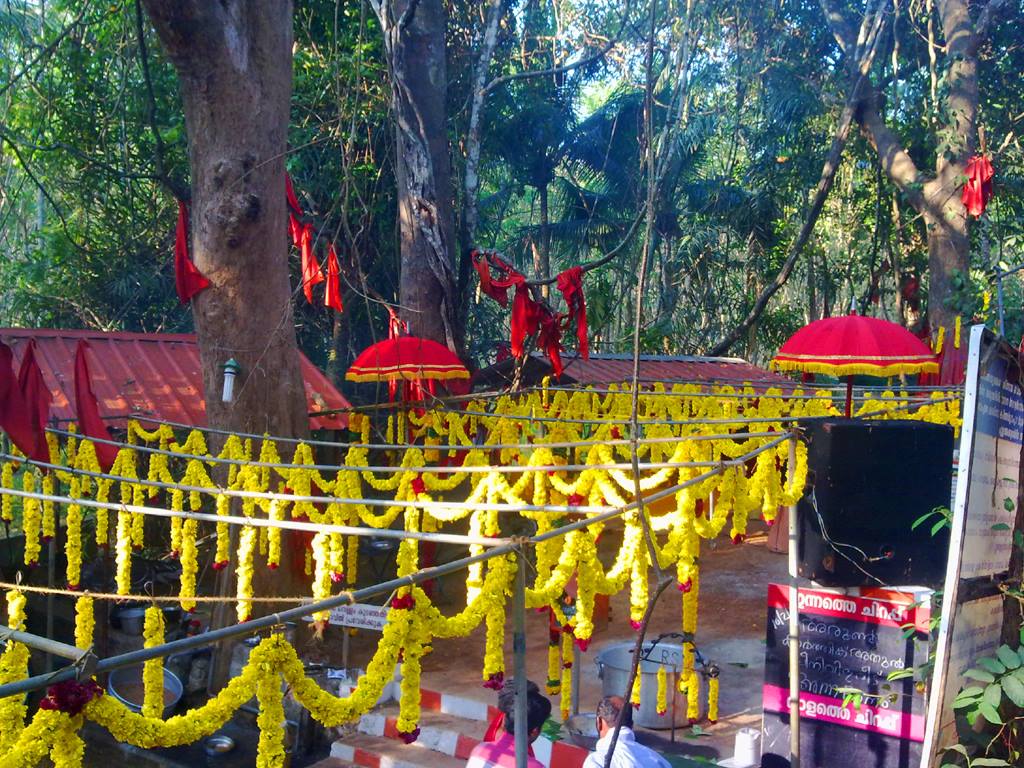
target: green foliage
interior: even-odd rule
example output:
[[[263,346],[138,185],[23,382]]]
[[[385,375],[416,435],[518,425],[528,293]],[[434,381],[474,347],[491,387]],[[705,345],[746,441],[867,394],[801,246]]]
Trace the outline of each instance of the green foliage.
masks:
[[[593,0],[517,1],[507,4],[488,77],[514,76],[571,63],[615,39],[611,53],[584,66],[504,83],[489,92],[483,115],[477,246],[498,248],[523,271],[532,274],[535,248],[548,257],[550,275],[618,248],[618,260],[585,280],[594,350],[628,351],[644,226],[634,226],[643,211],[649,181],[645,147],[671,148],[655,201],[651,272],[642,299],[644,352],[701,353],[737,325],[778,271],[807,210],[848,84],[842,58],[817,4],[699,3],[685,19],[678,4],[662,4],[653,20],[651,125],[655,135],[647,136],[645,106],[647,38],[652,19],[636,4]],[[188,187],[187,142],[176,77],[147,22],[145,26],[152,99],[144,77],[133,2],[86,6],[67,0],[39,4],[14,0],[0,6],[0,125],[0,323],[162,331],[189,330],[192,318],[174,297],[171,250],[176,204],[163,179]],[[300,344],[336,376],[356,352],[384,334],[385,311],[368,293],[396,299],[399,270],[390,93],[379,30],[369,4],[313,0],[295,9],[292,118],[287,165],[323,245],[329,239],[367,283],[346,287],[344,317],[296,302]],[[792,277],[735,352],[763,362],[793,330],[820,316],[842,313],[850,306],[910,325],[921,324],[929,265],[925,224],[879,169],[875,150],[854,132],[828,202]],[[966,318],[995,319],[995,297],[982,309],[997,270],[1013,266],[1024,242],[1024,159],[1012,134],[1019,118],[1024,50],[1011,42],[1018,25],[1009,17],[993,25],[979,63],[979,115],[997,155],[997,190],[987,218],[969,226],[975,259],[945,302]],[[884,89],[883,115],[923,174],[960,139],[942,130],[948,76],[940,66],[933,100],[924,6],[900,7],[871,73]],[[461,183],[471,94],[484,17],[480,3],[447,2],[448,103],[453,179]],[[462,269],[470,354],[487,364],[498,340],[507,338],[508,313],[489,299],[474,301],[475,281]],[[1015,341],[1024,328],[1020,274],[1004,283],[1007,334]],[[693,44],[690,60],[677,61],[686,29]],[[917,281],[918,295],[900,289]]]

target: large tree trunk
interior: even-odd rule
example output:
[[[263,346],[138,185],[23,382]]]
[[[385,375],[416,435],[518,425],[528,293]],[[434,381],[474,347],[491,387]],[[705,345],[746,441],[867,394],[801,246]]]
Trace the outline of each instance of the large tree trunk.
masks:
[[[442,0],[391,0],[375,6],[383,29],[392,83],[392,105],[396,127],[396,168],[401,249],[400,303],[402,316],[412,334],[441,342],[457,352],[462,350],[464,332],[456,320],[456,297],[452,252],[456,245],[453,212],[453,192],[446,122],[446,99],[447,89],[445,47],[446,14]]]
[[[202,362],[208,424],[225,429],[296,436],[309,432],[293,317],[287,261],[284,161],[291,94],[292,3],[288,0],[267,0],[256,5],[240,0],[144,0],[155,28],[178,73],[188,135],[192,193],[191,220],[192,257],[212,285],[193,300],[193,312]],[[232,403],[222,403],[222,365],[232,357],[242,366]]]
[[[956,273],[967,274],[970,258],[967,215],[959,197],[966,164],[976,148],[978,96],[978,48],[994,19],[998,17],[1004,0],[990,0],[982,9],[975,22],[971,19],[967,0],[938,0],[935,6],[945,39],[946,72],[944,80],[947,87],[943,106],[948,122],[938,128],[940,134],[935,164],[935,176],[929,179],[921,173],[902,143],[885,122],[881,95],[876,86],[868,87],[859,106],[858,118],[863,132],[877,152],[883,169],[926,223],[929,257],[928,323],[934,335],[940,328],[953,329],[957,310],[949,305],[954,293],[953,280]],[[831,0],[820,0],[828,23],[840,47],[849,54],[855,43],[854,32]]]
[[[308,435],[308,417],[295,333],[287,259],[284,165],[292,83],[292,1],[268,0],[255,4],[244,0],[143,0],[159,36],[178,73],[188,135],[191,178],[191,240],[193,261],[212,283],[192,301],[193,314],[199,343],[209,425],[223,429],[290,436]],[[281,570],[256,569],[254,591],[261,595],[295,595],[305,591],[289,560],[290,546],[284,545]],[[222,403],[222,365],[232,357],[242,366],[232,402]],[[226,682],[230,655],[224,646],[216,656],[212,682],[214,689]],[[218,573],[217,592],[223,596],[232,592],[233,568]],[[221,627],[234,621],[228,602],[215,609],[213,624]],[[255,613],[278,609],[274,604],[260,603]]]

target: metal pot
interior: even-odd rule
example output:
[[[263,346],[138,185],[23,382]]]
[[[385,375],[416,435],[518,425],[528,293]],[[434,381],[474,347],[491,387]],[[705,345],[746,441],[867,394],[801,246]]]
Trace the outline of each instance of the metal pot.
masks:
[[[127,634],[139,636],[143,634],[146,607],[126,607],[117,612],[117,617],[121,626],[121,630]]]
[[[678,677],[682,669],[683,649],[680,645],[661,642],[656,645],[647,659],[641,661],[639,672],[641,676],[641,706],[633,712],[633,721],[636,726],[652,729],[667,729],[672,727],[673,713],[677,728],[686,725],[687,696],[678,691]],[[633,658],[634,642],[612,644],[601,650],[595,658],[599,677],[602,681],[602,692],[604,696],[615,695],[629,698],[626,689]],[[664,717],[657,714],[657,671],[660,666],[665,666],[669,693],[668,710]],[[648,643],[644,648],[645,653],[652,648]]]
[[[140,712],[142,705],[143,675],[144,666],[139,664],[131,666],[119,668],[110,672],[107,684],[107,692],[134,712]],[[166,705],[163,711],[163,719],[168,718],[182,698],[183,686],[180,680],[173,672],[165,668],[162,670]]]

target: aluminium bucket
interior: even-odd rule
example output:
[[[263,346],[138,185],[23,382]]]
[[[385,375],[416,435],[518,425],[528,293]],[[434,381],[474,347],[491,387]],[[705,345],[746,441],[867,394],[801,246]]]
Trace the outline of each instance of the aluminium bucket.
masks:
[[[641,661],[639,672],[641,676],[640,707],[633,710],[633,721],[636,726],[652,729],[672,728],[673,710],[676,727],[684,727],[690,723],[686,716],[687,704],[687,695],[679,692],[678,687],[679,673],[682,669],[683,649],[679,644],[658,643],[653,649],[647,659]],[[635,642],[623,642],[604,647],[596,656],[595,661],[602,684],[602,696],[618,695],[628,700],[626,688],[632,663]],[[657,674],[659,666],[664,666],[666,671],[668,709],[664,717],[657,714]],[[645,653],[653,647],[649,643],[644,645]]]

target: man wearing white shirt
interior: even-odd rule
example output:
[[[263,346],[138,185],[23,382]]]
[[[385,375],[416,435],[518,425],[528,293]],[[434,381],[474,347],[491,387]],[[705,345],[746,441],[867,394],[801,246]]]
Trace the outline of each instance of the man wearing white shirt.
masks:
[[[631,728],[631,712],[621,696],[609,696],[602,699],[596,710],[599,739],[595,747],[595,752],[589,755],[584,763],[583,768],[604,768],[615,725],[624,707],[628,710],[623,715],[623,723],[618,736],[610,765],[613,768],[671,768],[668,762],[652,749],[638,743]]]

